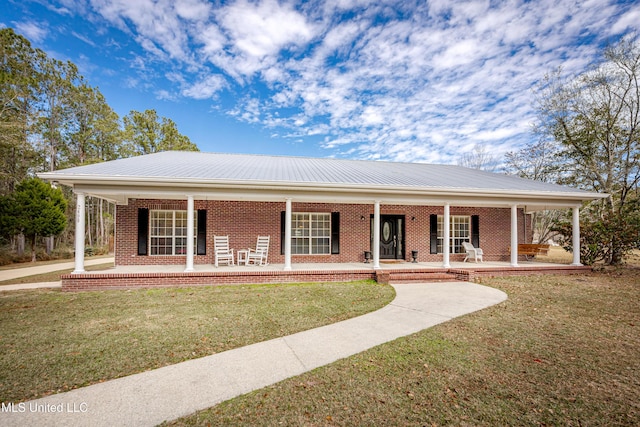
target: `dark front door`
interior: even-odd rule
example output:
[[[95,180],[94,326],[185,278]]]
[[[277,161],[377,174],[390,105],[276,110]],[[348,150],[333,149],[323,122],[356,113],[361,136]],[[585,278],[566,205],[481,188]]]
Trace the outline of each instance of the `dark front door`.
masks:
[[[380,220],[380,259],[404,259],[404,216],[390,215],[381,215]]]

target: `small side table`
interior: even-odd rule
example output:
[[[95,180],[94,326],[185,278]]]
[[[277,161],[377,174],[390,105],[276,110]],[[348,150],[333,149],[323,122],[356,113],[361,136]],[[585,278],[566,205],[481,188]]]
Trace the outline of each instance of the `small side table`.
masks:
[[[249,250],[238,250],[237,253],[237,259],[238,265],[245,264],[243,265],[247,265],[248,259]]]

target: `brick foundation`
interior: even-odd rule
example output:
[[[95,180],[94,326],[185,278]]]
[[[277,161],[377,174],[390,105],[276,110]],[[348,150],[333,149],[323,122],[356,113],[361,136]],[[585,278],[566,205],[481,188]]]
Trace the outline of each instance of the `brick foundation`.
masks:
[[[452,269],[432,268],[401,269],[395,270],[374,270],[368,269],[338,270],[276,271],[216,272],[168,273],[97,273],[67,274],[62,276],[62,291],[79,291],[140,288],[182,287],[209,285],[283,283],[318,282],[331,282],[365,280],[376,280],[380,283],[424,282],[448,280],[473,281],[486,277],[525,275],[556,274],[581,274],[592,271],[591,267],[584,266],[580,267],[566,265],[529,267],[500,267]]]
[[[68,274],[62,276],[62,291],[75,291],[98,290],[144,288],[183,287],[210,285],[251,284],[288,283],[328,282],[370,280],[375,280],[375,271],[367,269],[350,271],[338,270],[298,271],[288,271],[215,272],[169,273],[126,273],[104,274],[96,273]]]

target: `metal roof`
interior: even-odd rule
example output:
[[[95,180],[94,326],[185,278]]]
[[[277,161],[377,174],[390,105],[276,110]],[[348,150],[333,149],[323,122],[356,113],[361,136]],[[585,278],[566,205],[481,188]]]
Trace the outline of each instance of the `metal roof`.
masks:
[[[169,151],[65,169],[53,172],[38,174],[42,178],[72,186],[117,184],[130,187],[138,185],[170,186],[205,185],[212,187],[228,185],[249,186],[255,189],[264,186],[286,189],[297,188],[315,188],[353,190],[374,189],[381,192],[416,191],[458,194],[463,193],[511,193],[523,195],[548,196],[569,198],[573,201],[599,198],[603,195],[552,184],[452,165],[373,161],[257,155]]]

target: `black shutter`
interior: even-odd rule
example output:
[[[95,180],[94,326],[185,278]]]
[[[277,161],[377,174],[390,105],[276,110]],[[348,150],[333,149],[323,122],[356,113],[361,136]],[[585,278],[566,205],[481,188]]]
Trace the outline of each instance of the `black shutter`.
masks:
[[[149,222],[149,209],[145,208],[138,208],[138,255],[148,255],[148,244]]]
[[[285,251],[285,244],[284,246],[285,240],[285,231],[286,213],[285,211],[281,211],[281,217],[280,222],[281,227],[280,228],[281,234],[280,238],[281,242],[281,255],[284,255]]]
[[[471,218],[471,243],[474,247],[478,248],[480,247],[479,238],[479,216],[477,215],[472,215]]]
[[[197,210],[197,251],[197,255],[206,255],[206,234],[207,210]]]
[[[437,245],[438,241],[437,230],[437,215],[435,214],[431,214],[430,217],[430,253],[433,254],[437,254]]]
[[[331,215],[331,254],[340,254],[340,241],[339,243],[340,235],[340,212],[332,212]]]

